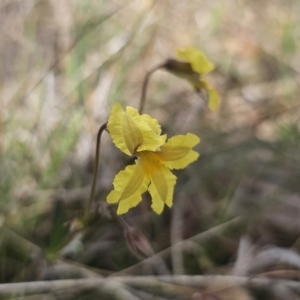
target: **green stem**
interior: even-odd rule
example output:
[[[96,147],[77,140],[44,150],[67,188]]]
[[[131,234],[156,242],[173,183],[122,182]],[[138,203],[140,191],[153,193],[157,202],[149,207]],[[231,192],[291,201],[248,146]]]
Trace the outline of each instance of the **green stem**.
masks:
[[[106,122],[99,128],[97,136],[96,147],[96,151],[95,166],[94,170],[92,186],[87,208],[86,213],[86,219],[88,219],[90,212],[92,204],[96,189],[96,186],[99,168],[100,152],[100,147],[101,137],[103,132],[107,127],[107,122]]]

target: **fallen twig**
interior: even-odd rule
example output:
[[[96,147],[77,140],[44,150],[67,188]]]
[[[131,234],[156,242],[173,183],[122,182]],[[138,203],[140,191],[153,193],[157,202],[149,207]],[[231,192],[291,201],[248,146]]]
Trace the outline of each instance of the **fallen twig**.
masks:
[[[157,288],[170,287],[170,284],[191,287],[204,288],[217,280],[219,282],[225,281],[230,282],[234,285],[241,286],[248,288],[269,288],[274,285],[282,285],[296,292],[300,292],[300,282],[284,280],[275,280],[267,278],[230,276],[222,276],[216,275],[202,276],[198,275],[194,276],[184,275],[166,275],[162,276],[126,276],[103,278],[70,279],[47,281],[28,282],[18,283],[0,284],[0,296],[9,295],[19,295],[17,294],[27,295],[31,294],[56,292],[61,289],[72,289],[70,288],[87,289],[85,290],[96,288],[102,290],[109,290],[117,294],[119,289],[125,290],[123,284],[130,285],[137,288]]]

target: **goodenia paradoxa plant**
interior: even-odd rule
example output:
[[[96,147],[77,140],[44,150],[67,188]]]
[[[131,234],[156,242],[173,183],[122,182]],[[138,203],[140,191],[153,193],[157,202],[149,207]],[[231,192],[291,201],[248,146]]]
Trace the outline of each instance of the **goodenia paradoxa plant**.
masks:
[[[146,100],[147,89],[150,78],[157,70],[164,69],[190,82],[196,91],[205,91],[208,98],[208,105],[211,110],[215,110],[218,106],[220,101],[218,93],[203,76],[213,70],[214,66],[201,51],[193,48],[178,49],[178,55],[181,60],[173,59],[168,59],[147,72],[143,82],[139,108],[139,112],[131,107],[127,107],[125,112],[118,103],[113,108],[111,112],[109,122],[102,125],[98,131],[96,149],[96,160],[93,181],[85,218],[89,219],[93,199],[95,194],[100,154],[100,140],[103,132],[108,129],[115,144],[120,150],[129,155],[138,157],[134,166],[129,166],[114,177],[114,189],[107,198],[107,203],[119,203],[117,214],[123,214],[140,203],[142,194],[148,190],[152,197],[152,209],[158,214],[162,212],[165,204],[171,208],[176,177],[169,170],[183,168],[198,158],[198,154],[191,149],[201,140],[193,134],[175,136],[166,142],[166,135],[162,136],[160,126],[156,120],[147,115],[142,113]]]
[[[191,149],[201,141],[196,135],[189,133],[185,135],[178,135],[173,137],[166,141],[167,135],[161,135],[161,127],[157,120],[146,114],[140,115],[138,111],[132,107],[128,106],[124,112],[120,104],[116,103],[112,108],[107,125],[107,128],[116,147],[128,155],[137,157],[135,164],[127,167],[116,175],[113,182],[114,190],[107,196],[107,202],[112,204],[118,203],[117,214],[123,214],[140,203],[142,199],[142,194],[148,190],[152,198],[152,209],[159,214],[163,211],[164,205],[171,207],[173,202],[173,193],[176,180],[176,176],[172,174],[171,169],[182,169],[197,159],[199,154]]]

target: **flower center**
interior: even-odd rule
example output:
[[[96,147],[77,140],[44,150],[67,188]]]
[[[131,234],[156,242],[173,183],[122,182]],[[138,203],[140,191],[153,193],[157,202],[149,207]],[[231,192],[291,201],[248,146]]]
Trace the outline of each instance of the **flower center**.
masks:
[[[154,154],[156,152],[146,151],[140,151],[142,152],[138,152],[137,155],[140,159],[143,167],[143,171],[144,173],[147,177],[151,177],[161,166],[161,164],[157,159]]]

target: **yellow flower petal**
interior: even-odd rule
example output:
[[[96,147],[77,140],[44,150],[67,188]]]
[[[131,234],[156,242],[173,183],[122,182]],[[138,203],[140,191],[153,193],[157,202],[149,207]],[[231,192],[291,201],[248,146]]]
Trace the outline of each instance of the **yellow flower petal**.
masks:
[[[157,121],[149,116],[145,115],[141,116],[135,108],[131,107],[127,107],[126,109],[126,113],[133,119],[136,125],[139,129],[142,135],[142,142],[136,149],[137,152],[144,151],[156,151],[160,146],[164,144],[166,139],[166,135],[160,136],[157,132],[161,131],[160,126]]]
[[[173,195],[175,183],[177,178],[173,175],[169,169],[161,165],[156,171],[156,172],[152,174],[151,179],[151,183],[148,189],[151,195],[152,199],[152,203],[151,208],[159,215],[163,210],[165,204],[171,207],[173,202]]]
[[[205,80],[200,81],[207,92],[209,100],[208,105],[210,109],[211,110],[213,111],[217,109],[220,103],[220,99],[219,94],[215,89],[211,87],[209,83]]]
[[[199,154],[191,149],[201,141],[195,134],[188,133],[187,135],[178,135],[173,137],[168,140],[166,144],[161,147],[161,151],[154,153],[158,160],[160,160],[162,164],[166,166],[171,169],[180,169],[184,168],[189,164],[196,160],[199,156]]]
[[[148,150],[155,151],[165,142],[166,136],[159,136],[152,128],[155,123],[153,122],[152,126],[149,126],[149,119],[147,122],[141,118],[137,110],[131,107],[126,107],[126,113],[118,102],[112,108],[107,126],[109,132],[111,136],[114,143],[120,150],[129,155],[133,155],[137,151]],[[158,129],[156,125],[156,132]],[[149,116],[149,118],[153,119]]]
[[[145,176],[143,170],[141,162],[138,160],[136,165],[131,165],[126,167],[126,169],[118,173],[115,177],[113,182],[114,190],[108,195],[107,200],[108,203],[115,203],[119,202],[117,214],[122,214],[127,212],[131,208],[136,206],[140,203],[142,199],[141,195],[146,191],[150,180]]]
[[[146,114],[142,114],[140,117],[142,121],[146,122],[153,131],[158,135],[160,135],[162,131],[161,128],[161,126],[156,119],[152,118],[150,115]]]
[[[205,74],[213,70],[214,69],[214,65],[210,62],[202,52],[194,48],[185,48],[177,51],[177,53],[178,57],[187,61],[191,64],[193,70],[198,73],[201,74]]]
[[[107,127],[113,141],[116,147],[120,149],[123,152],[129,155],[132,155],[137,146],[142,143],[142,136],[138,128],[132,118],[126,114],[120,104],[116,103],[112,108],[108,122]]]

